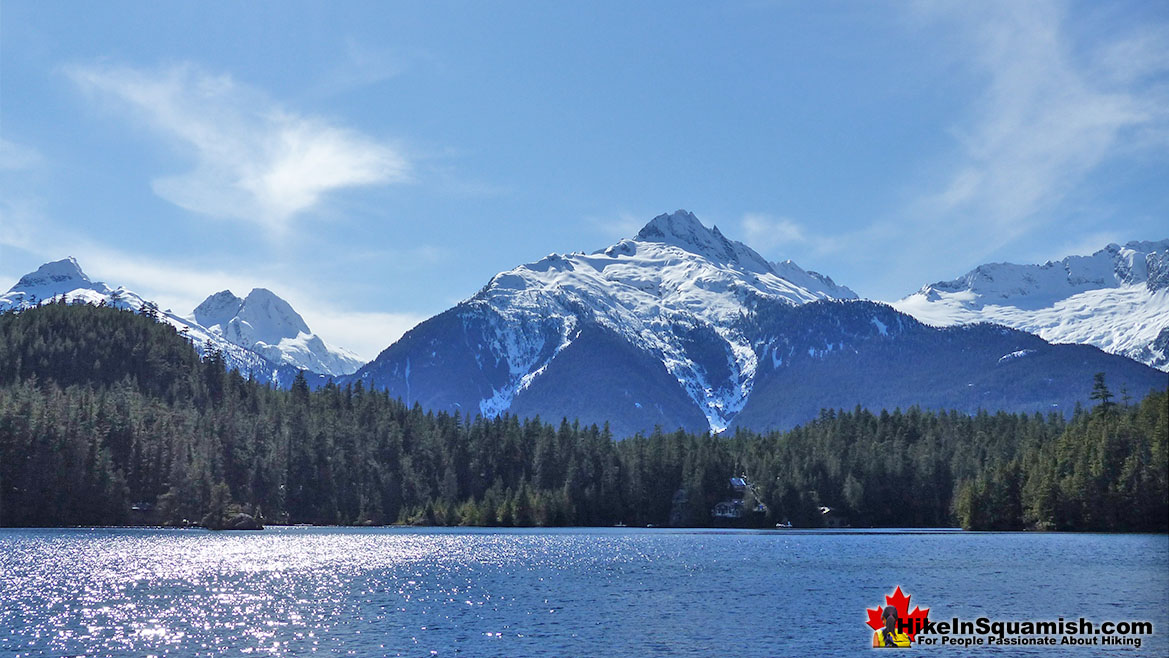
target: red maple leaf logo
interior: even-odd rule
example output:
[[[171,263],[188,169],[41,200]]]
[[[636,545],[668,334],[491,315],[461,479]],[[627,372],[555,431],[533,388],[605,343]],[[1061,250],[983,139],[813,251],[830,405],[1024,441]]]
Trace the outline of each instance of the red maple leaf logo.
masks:
[[[909,610],[910,596],[904,594],[898,585],[894,593],[885,597],[886,605],[893,605],[898,612],[899,626],[913,642],[918,630],[928,619],[929,608],[915,607],[911,614]],[[871,629],[878,630],[884,628],[884,622],[882,616],[884,606],[879,606],[874,609],[866,609],[868,617],[867,624]]]

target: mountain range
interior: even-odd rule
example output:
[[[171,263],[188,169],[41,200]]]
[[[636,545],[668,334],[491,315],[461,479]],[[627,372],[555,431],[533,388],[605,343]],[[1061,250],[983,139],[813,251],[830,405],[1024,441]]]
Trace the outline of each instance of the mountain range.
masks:
[[[159,321],[166,322],[188,338],[203,355],[214,349],[221,353],[228,368],[239,370],[242,374],[280,386],[289,386],[299,370],[306,370],[311,381],[323,383],[327,377],[352,373],[362,364],[361,360],[346,350],[331,346],[311,332],[301,316],[285,301],[267,289],[256,288],[241,300],[228,290],[211,295],[188,316],[181,316],[170,310],[153,309]],[[35,271],[25,275],[6,293],[0,296],[0,312],[28,307],[53,298],[60,298],[71,303],[103,304],[136,311],[151,308],[152,303],[133,292],[121,287],[114,289],[102,282],[91,281],[73,257],[44,264]]]
[[[858,299],[853,291],[791,262],[772,263],[683,210],[655,217],[635,236],[593,253],[554,254],[495,276],[473,297],[415,327],[350,378],[427,408],[492,416],[506,411],[525,416],[609,423],[618,436],[655,428],[720,431],[740,427],[759,429],[786,428],[814,417],[823,408],[921,406],[961,410],[1070,411],[1078,401],[1088,400],[1094,372],[1105,372],[1112,383],[1138,395],[1165,386],[1164,374],[1134,361],[1080,345],[1055,345],[1023,331],[980,323],[939,329],[887,305]]]
[[[984,264],[957,279],[930,284],[892,306],[934,326],[949,326],[979,322],[991,322],[1027,331],[1055,343],[1077,343],[1094,345],[1110,353],[1119,354],[1163,370],[1169,370],[1169,239],[1156,242],[1130,242],[1123,246],[1111,244],[1089,256],[1072,256],[1042,265]]]
[[[891,305],[860,299],[851,289],[788,261],[773,263],[683,210],[653,218],[636,235],[593,253],[555,254],[495,275],[474,296],[417,325],[368,364],[317,336],[286,301],[262,287],[241,298],[226,290],[210,295],[187,316],[157,309],[157,318],[183,332],[202,353],[218,349],[230,368],[277,386],[289,386],[299,370],[307,371],[311,385],[359,382],[429,409],[496,416],[502,413],[609,424],[616,437],[661,428],[700,431],[785,429],[817,416],[821,409],[922,407],[975,413],[984,410],[1066,413],[1089,397],[1095,372],[1105,372],[1110,385],[1135,397],[1166,386],[1169,349],[1169,240],[1111,245],[1092,255],[1038,265],[987,264],[956,280],[931,284]],[[151,304],[133,292],[89,280],[73,258],[45,264],[0,296],[0,311],[23,308],[52,297],[140,310]]]

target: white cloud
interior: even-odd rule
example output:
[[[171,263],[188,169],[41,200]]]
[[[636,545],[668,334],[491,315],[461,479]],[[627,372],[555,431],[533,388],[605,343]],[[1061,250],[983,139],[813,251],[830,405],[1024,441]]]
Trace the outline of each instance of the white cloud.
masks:
[[[999,247],[1037,227],[1050,224],[1058,214],[1052,211],[1099,166],[1139,142],[1144,130],[1164,126],[1169,118],[1163,89],[1145,82],[1150,73],[1169,71],[1169,59],[1146,51],[1164,35],[1154,32],[1107,43],[1094,52],[1072,42],[1064,30],[1064,6],[1055,2],[1003,2],[944,5],[933,13],[956,23],[972,44],[971,60],[977,72],[986,75],[987,85],[969,120],[954,130],[960,149],[937,193],[924,195],[914,211],[956,229],[972,229]]]
[[[845,254],[866,273],[864,280],[849,283],[862,295],[894,300],[926,282],[953,278],[982,263],[1007,257],[1024,262],[1032,255],[1038,262],[1075,253],[1090,253],[1107,242],[1131,239],[1114,220],[1107,233],[1066,224],[1070,218],[1100,213],[1097,226],[1110,224],[1106,209],[1081,207],[1080,190],[1112,186],[1110,163],[1135,161],[1133,156],[1163,158],[1169,151],[1169,59],[1162,45],[1169,43],[1169,26],[1150,22],[1132,32],[1091,29],[1091,13],[1070,14],[1059,0],[976,2],[972,3],[917,3],[918,28],[947,43],[955,66],[965,67],[978,86],[949,126],[954,139],[952,151],[929,163],[929,173],[907,185],[907,200],[898,207],[878,211],[878,217],[865,228],[812,242],[819,254]]]
[[[799,224],[788,218],[778,218],[762,213],[746,213],[741,220],[741,226],[746,239],[746,244],[757,250],[769,252],[779,247],[793,243],[801,243],[808,240],[802,228]]]
[[[30,169],[40,165],[43,161],[43,157],[37,150],[25,145],[19,144],[0,137],[0,171],[18,171]]]
[[[150,126],[192,157],[195,164],[191,172],[154,179],[152,188],[160,196],[191,211],[212,216],[257,221],[274,230],[283,230],[296,215],[316,207],[328,192],[348,187],[406,182],[411,168],[403,153],[390,145],[318,117],[307,116],[288,110],[259,91],[239,83],[227,75],[211,75],[188,63],[154,71],[84,65],[68,69],[69,76],[82,88],[114,99],[142,113]]]

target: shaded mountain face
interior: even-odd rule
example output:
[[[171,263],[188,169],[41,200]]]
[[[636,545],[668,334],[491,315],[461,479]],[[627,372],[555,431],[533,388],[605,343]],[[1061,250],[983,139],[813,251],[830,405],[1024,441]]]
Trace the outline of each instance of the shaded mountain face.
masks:
[[[1102,354],[1088,358],[1019,332],[992,342],[979,329],[942,330],[931,328],[885,305],[856,301],[853,291],[791,262],[772,264],[745,245],[729,240],[684,210],[654,218],[634,237],[593,253],[556,254],[496,275],[475,296],[415,327],[352,378],[427,408],[493,416],[505,411],[554,421],[564,417],[589,423],[609,421],[617,437],[655,428],[721,431],[731,427],[778,428],[809,420],[824,406],[906,406],[916,403],[939,408],[978,408],[1058,411],[1072,407],[1097,370],[1117,374],[1136,395],[1156,386],[1160,373],[1135,363]],[[1051,389],[1033,392],[1016,385],[1009,394],[970,396],[972,391],[1020,380],[990,376],[1003,356],[1029,349],[1056,357],[1018,361],[1027,372],[1036,367]],[[938,369],[938,375],[913,375],[918,366]],[[959,369],[941,367],[950,362],[968,364]]]
[[[931,327],[882,303],[858,301],[845,303],[820,302],[796,308],[769,307],[752,317],[762,364],[750,400],[732,425],[756,430],[787,429],[817,416],[822,409],[851,409],[859,405],[872,410],[917,407],[974,414],[981,410],[1067,414],[1089,401],[1095,373],[1102,372],[1119,401],[1122,390],[1136,400],[1169,386],[1169,376],[1150,367],[1087,345],[1052,344],[1030,333],[986,323],[944,328]]]
[[[185,335],[202,354],[212,349],[221,352],[228,368],[238,370],[245,375],[281,386],[289,386],[299,369],[311,372],[310,381],[322,380],[322,376],[352,373],[361,365],[361,361],[346,351],[331,347],[309,331],[303,320],[284,300],[267,290],[256,289],[244,300],[226,290],[211,296],[196,308],[193,317],[183,317],[167,309],[158,311],[158,320],[170,324]],[[112,289],[104,283],[91,281],[74,258],[43,264],[37,271],[25,275],[6,293],[0,296],[0,311],[25,308],[62,295],[71,303],[103,304],[138,311],[148,304],[140,295],[123,288]]]
[[[357,374],[360,379],[413,401],[441,398],[446,407],[491,416],[513,409],[540,411],[559,417],[562,409],[535,400],[552,400],[558,373],[588,353],[600,362],[625,363],[625,373],[638,362],[638,373],[653,380],[653,395],[641,385],[623,387],[634,417],[648,419],[667,410],[688,410],[665,425],[725,429],[749,396],[757,362],[749,336],[743,334],[735,320],[760,302],[795,306],[819,299],[855,298],[855,293],[823,276],[800,269],[793,263],[773,264],[743,244],[726,239],[717,228],[707,228],[692,214],[682,210],[654,218],[634,237],[593,253],[556,254],[499,274],[469,300],[415,328]],[[435,391],[417,379],[422,371],[448,374],[435,374],[443,390]],[[595,398],[586,417],[614,415]],[[624,346],[608,358],[595,347],[601,343]],[[694,408],[705,423],[692,418]],[[641,420],[629,426],[647,427]]]
[[[1155,242],[1130,242],[1123,246],[1112,244],[1090,256],[1074,256],[1041,265],[1021,265],[1002,263],[982,265],[958,279],[931,284],[894,304],[898,309],[934,326],[950,326],[980,322],[992,322],[1034,333],[1051,342],[1089,344],[1169,372],[1169,239]]]

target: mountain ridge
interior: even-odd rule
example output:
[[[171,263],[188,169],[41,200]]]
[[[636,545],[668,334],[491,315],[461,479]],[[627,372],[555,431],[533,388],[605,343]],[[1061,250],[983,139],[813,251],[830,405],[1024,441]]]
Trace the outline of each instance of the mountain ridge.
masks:
[[[0,297],[0,312],[33,306],[60,296],[73,303],[103,304],[136,311],[147,310],[188,338],[202,354],[215,349],[222,354],[228,367],[258,379],[282,386],[290,385],[297,370],[307,370],[316,377],[353,373],[361,363],[356,356],[328,345],[309,331],[303,320],[283,299],[264,289],[252,290],[258,306],[269,306],[277,309],[283,317],[266,316],[261,312],[244,312],[244,301],[225,291],[211,295],[189,316],[178,315],[169,309],[163,310],[134,292],[122,287],[112,289],[107,284],[91,280],[74,257],[42,264],[38,269],[21,277],[16,284]],[[200,315],[205,321],[214,317],[224,323],[206,327],[195,318]],[[257,325],[261,328],[259,336],[274,342],[252,340]],[[231,310],[230,317],[219,317]],[[233,310],[233,300],[240,300]]]
[[[717,228],[707,228],[691,213],[681,210],[653,218],[637,235],[591,253],[554,254],[498,274],[470,298],[416,326],[351,378],[431,408],[495,416],[507,411],[531,415],[576,417],[583,422],[613,422],[615,433],[625,435],[659,426],[719,432],[755,418],[753,429],[783,428],[815,416],[804,400],[798,411],[785,408],[778,387],[796,392],[809,377],[821,379],[827,362],[847,373],[858,368],[856,382],[836,381],[836,387],[882,389],[881,371],[894,372],[906,395],[864,393],[858,398],[833,397],[831,386],[818,389],[825,403],[839,399],[846,407],[918,395],[938,403],[957,400],[965,410],[970,388],[978,388],[980,399],[1011,405],[993,393],[995,385],[1021,396],[1015,406],[1029,410],[1063,410],[1092,378],[1086,367],[1109,371],[1135,388],[1160,385],[1155,374],[1128,359],[1031,342],[1020,333],[993,334],[978,326],[945,330],[932,328],[886,304],[857,299],[850,289],[795,265],[770,263],[745,245],[728,240]],[[1004,363],[1027,371],[1035,363],[1053,384],[1028,393],[1003,376]],[[934,390],[917,387],[898,362],[921,362],[940,371],[939,377],[922,376]],[[797,342],[791,337],[806,321],[812,324]],[[948,370],[948,360],[963,367]],[[1034,381],[1016,374],[1013,381]]]
[[[1158,241],[1131,241],[1122,246],[1112,243],[1088,256],[1073,255],[1041,265],[1002,263],[981,264],[960,278],[929,284],[892,305],[936,327],[981,322],[992,322],[1034,333],[1052,342],[1090,344],[1114,354],[1122,355],[1169,372],[1169,239]]]

